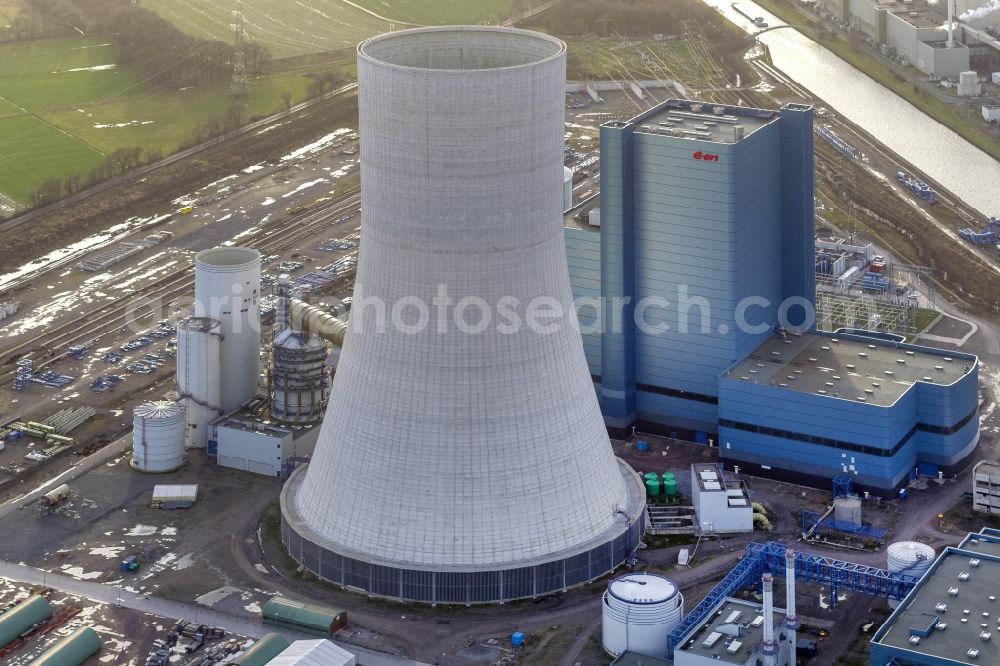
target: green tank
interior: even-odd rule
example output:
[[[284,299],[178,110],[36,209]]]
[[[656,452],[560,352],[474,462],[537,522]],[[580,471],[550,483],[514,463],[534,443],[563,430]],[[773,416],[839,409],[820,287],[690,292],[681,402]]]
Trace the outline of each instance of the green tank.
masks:
[[[646,478],[645,483],[647,494],[650,497],[656,497],[660,495],[660,488],[661,484],[658,478]]]
[[[645,481],[651,481],[649,480],[657,481],[659,480],[659,476],[654,472],[648,472],[643,475]]]
[[[668,497],[672,498],[677,496],[677,483],[676,479],[671,474],[671,478],[664,477],[663,484],[663,488],[664,494]]]
[[[35,625],[50,619],[53,615],[52,609],[47,599],[39,595],[32,595],[21,602],[0,616],[0,647],[5,646]]]
[[[56,643],[36,659],[30,662],[29,666],[79,666],[87,661],[90,657],[101,649],[102,642],[98,634],[91,627],[81,627]]]

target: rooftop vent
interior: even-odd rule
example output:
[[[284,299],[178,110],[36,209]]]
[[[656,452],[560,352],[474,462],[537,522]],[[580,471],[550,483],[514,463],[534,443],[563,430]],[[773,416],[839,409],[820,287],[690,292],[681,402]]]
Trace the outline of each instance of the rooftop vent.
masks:
[[[986,642],[990,641],[991,637],[991,632],[987,631],[982,631],[979,636],[982,641]]]
[[[968,618],[963,617],[963,618],[960,619],[961,623],[965,624],[966,623],[968,622]]]
[[[809,357],[809,361],[814,363],[817,362],[817,358],[813,357]]]
[[[780,356],[781,352],[779,351],[773,351],[771,352],[772,356]]]
[[[829,351],[830,349],[830,347],[826,345],[825,345],[820,348],[825,351]]]
[[[970,614],[970,610],[966,609],[963,610],[963,615],[968,615]]]
[[[835,338],[831,338],[831,341],[835,343],[839,343],[839,339]]]
[[[969,573],[967,572],[960,572],[958,576],[958,579],[963,582],[967,581],[969,578]]]
[[[951,362],[954,360],[950,357],[943,357],[943,360],[946,362]]]
[[[990,595],[988,598],[991,602],[996,600],[996,596],[994,595]]]
[[[789,385],[786,383],[779,383],[779,386],[782,387],[786,387]]]
[[[869,395],[873,395],[874,391],[871,389],[865,389],[865,394]]]
[[[827,393],[827,391],[823,389],[820,389],[816,392],[822,395],[826,395]]]
[[[825,385],[829,387],[835,386],[834,385],[834,383],[832,382],[825,382]]]
[[[975,568],[979,567],[981,561],[977,558],[971,558],[969,562],[970,567]]]
[[[841,376],[837,375],[833,375],[833,379],[836,380],[840,380],[841,378]]]
[[[756,363],[757,367],[766,367],[766,364],[764,363]]]
[[[970,648],[967,652],[968,657],[973,659],[977,658],[979,654],[979,650],[975,648]]]
[[[872,385],[873,387],[878,388],[880,387],[880,383],[878,382],[874,382],[873,380]]]
[[[899,358],[895,361],[899,364],[904,364],[906,363],[905,359]]]
[[[940,603],[939,603],[935,606],[935,610],[941,613],[945,613],[947,610],[947,604],[942,602]]]
[[[910,636],[909,641],[910,644],[915,646],[919,644],[920,642],[920,637],[915,635],[914,636]]]
[[[846,368],[849,370],[854,370],[856,366],[853,364],[846,364]]]
[[[795,369],[794,372],[796,374],[803,374],[803,370],[799,369]]]
[[[924,376],[922,379],[925,381],[929,382],[933,382],[933,378],[929,376]]]
[[[859,352],[859,357],[863,358],[867,358],[868,356],[869,355],[865,352]]]
[[[887,376],[894,376],[894,371],[889,370],[885,370],[884,373]]]
[[[857,399],[859,401],[864,402],[866,401],[866,397],[864,396],[858,396]]]
[[[935,365],[934,368],[934,369],[938,371],[942,371],[944,370],[943,366],[939,365]]]
[[[947,622],[940,622],[936,623],[935,628],[941,631],[942,631],[946,630],[947,626]]]
[[[957,597],[959,592],[959,588],[957,587],[952,587],[948,589],[948,594],[953,597]]]
[[[877,348],[876,345],[872,344],[869,344],[868,347],[869,349],[873,349],[873,350]]]

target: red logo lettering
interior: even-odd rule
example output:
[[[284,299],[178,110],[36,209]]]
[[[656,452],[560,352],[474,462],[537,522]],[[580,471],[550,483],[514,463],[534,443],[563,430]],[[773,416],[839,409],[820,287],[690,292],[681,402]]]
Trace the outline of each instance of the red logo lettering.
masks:
[[[693,158],[697,160],[709,162],[717,162],[720,160],[720,156],[716,154],[706,153],[701,151],[697,151],[692,154]]]

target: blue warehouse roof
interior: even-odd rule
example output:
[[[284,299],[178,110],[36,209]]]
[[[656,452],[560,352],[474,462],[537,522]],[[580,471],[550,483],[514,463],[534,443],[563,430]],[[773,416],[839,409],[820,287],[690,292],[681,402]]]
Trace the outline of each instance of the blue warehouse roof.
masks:
[[[880,406],[890,406],[919,382],[947,386],[956,382],[975,367],[978,359],[972,355],[860,336],[805,333],[771,337],[756,349],[749,357],[735,365],[722,375],[723,379],[782,387],[788,390],[864,402]]]

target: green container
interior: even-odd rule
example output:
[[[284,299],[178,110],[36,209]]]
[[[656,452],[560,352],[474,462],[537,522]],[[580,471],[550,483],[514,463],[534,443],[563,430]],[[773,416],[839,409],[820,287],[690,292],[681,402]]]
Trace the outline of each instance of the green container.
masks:
[[[660,495],[661,484],[658,479],[649,479],[647,478],[645,482],[647,494],[650,497],[656,497]]]
[[[663,482],[663,486],[664,494],[668,497],[676,497],[677,493],[677,482],[675,478],[665,478]]]
[[[672,472],[665,472],[661,475],[664,482],[668,480],[675,480],[676,478],[675,474]]]
[[[659,481],[659,475],[654,472],[648,472],[643,475],[645,481]]]

